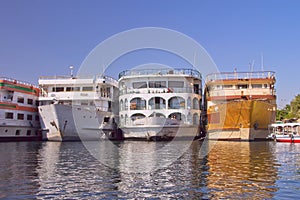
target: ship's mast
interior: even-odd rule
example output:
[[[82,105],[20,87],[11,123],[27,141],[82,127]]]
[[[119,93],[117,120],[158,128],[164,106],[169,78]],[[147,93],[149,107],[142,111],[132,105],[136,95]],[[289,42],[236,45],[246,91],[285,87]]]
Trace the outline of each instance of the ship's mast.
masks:
[[[264,71],[264,66],[263,53],[261,53],[261,71]]]

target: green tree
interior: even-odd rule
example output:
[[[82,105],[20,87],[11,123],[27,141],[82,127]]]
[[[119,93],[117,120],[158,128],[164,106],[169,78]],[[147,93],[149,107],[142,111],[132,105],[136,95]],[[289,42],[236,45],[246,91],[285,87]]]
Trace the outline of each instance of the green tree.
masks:
[[[281,121],[284,119],[287,119],[290,112],[290,105],[288,104],[282,109],[277,109],[276,118],[276,120]]]
[[[290,111],[291,117],[298,118],[300,117],[300,94],[298,94],[291,102],[291,109]]]
[[[276,120],[290,119],[295,118],[300,118],[300,94],[298,94],[291,102],[291,103],[286,105],[283,109],[277,109],[276,118]]]

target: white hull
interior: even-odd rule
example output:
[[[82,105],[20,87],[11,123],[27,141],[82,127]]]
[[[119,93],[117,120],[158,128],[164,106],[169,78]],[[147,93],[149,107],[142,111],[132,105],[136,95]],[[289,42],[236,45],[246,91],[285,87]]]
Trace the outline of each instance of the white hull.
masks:
[[[102,130],[101,125],[105,116],[110,116],[111,112],[96,111],[95,106],[78,106],[72,105],[54,104],[39,106],[39,112],[42,120],[41,124],[43,129],[43,139],[54,141],[69,141],[92,140],[99,140],[105,138],[105,134]]]
[[[153,126],[139,126],[126,127],[122,128],[123,134],[125,139],[134,139],[155,140],[166,140],[175,138],[175,137],[179,139],[193,139],[197,136],[198,136],[200,126],[157,126],[153,125]]]
[[[26,141],[37,140],[41,140],[41,138],[39,132],[39,127],[21,126],[15,126],[1,125],[0,128],[1,137],[0,135],[0,141]]]

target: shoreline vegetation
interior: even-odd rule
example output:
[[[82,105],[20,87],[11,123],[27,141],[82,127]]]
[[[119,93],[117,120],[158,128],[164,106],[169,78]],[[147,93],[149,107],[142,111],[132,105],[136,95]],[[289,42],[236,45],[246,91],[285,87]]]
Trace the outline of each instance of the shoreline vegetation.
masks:
[[[300,94],[298,94],[292,101],[283,108],[281,109],[277,109],[276,118],[277,121],[290,122],[299,122],[300,120]]]

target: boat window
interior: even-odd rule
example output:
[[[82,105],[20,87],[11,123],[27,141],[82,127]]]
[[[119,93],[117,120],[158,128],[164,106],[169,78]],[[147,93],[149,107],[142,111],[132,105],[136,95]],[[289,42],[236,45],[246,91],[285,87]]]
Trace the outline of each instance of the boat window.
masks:
[[[184,82],[182,81],[169,81],[168,83],[168,87],[175,88],[183,88],[184,86]]]
[[[107,87],[106,90],[107,95],[105,95],[109,98],[111,98],[111,92],[110,87]]]
[[[168,117],[168,118],[176,120],[184,120],[185,119],[185,115],[181,113],[177,112],[175,113],[171,113]]]
[[[145,110],[146,108],[146,100],[141,98],[135,98],[131,100],[130,103],[130,110]]]
[[[132,86],[134,89],[147,88],[147,83],[145,82],[134,82],[133,81]]]
[[[262,84],[252,84],[252,88],[262,88]]]
[[[248,87],[248,85],[246,84],[240,84],[238,85],[237,85],[239,89],[247,89]]]
[[[124,104],[122,98],[120,101],[120,109],[121,111],[124,110]]]
[[[13,119],[13,113],[11,112],[6,112],[5,115],[5,119]]]
[[[28,114],[27,116],[27,120],[30,120],[31,122],[32,118],[32,115]]]
[[[125,125],[129,124],[128,123],[128,116],[129,115],[125,114]]]
[[[264,88],[268,88],[268,84],[264,84]]]
[[[171,109],[185,109],[185,102],[184,98],[180,97],[172,97],[172,98],[168,100],[168,108]]]
[[[193,116],[193,123],[194,125],[198,125],[199,123],[199,118],[197,113],[196,112]]]
[[[26,135],[29,136],[31,135],[31,130],[27,130],[27,131]]]
[[[150,99],[148,105],[149,103],[149,109],[165,109],[166,107],[166,103],[165,99],[164,99],[160,97],[154,97]]]
[[[200,89],[199,84],[194,84],[193,88],[194,86],[194,93],[197,94],[201,94],[201,87]]]
[[[22,97],[18,97],[17,100],[18,103],[24,103],[24,98]]]
[[[126,110],[128,110],[128,101],[129,100],[125,99],[124,108]]]
[[[27,99],[27,104],[32,105],[33,105],[33,99]]]
[[[149,88],[166,88],[166,81],[149,81]]]
[[[215,88],[217,90],[221,90],[223,88],[222,85],[216,85]]]
[[[189,112],[187,116],[187,123],[191,124],[192,122],[192,114]]]
[[[39,116],[40,115],[36,115],[35,117],[35,121],[40,121]]]
[[[64,91],[64,87],[53,87],[52,90],[52,92],[63,92]]]
[[[225,89],[229,89],[233,88],[233,85],[223,85],[224,90]]]
[[[197,109],[199,109],[199,105],[198,100],[199,99],[195,98],[193,100],[193,109],[199,110]]]
[[[17,114],[17,119],[20,120],[24,120],[24,114],[20,113]]]
[[[80,87],[66,87],[66,90],[67,92],[72,91],[80,91]]]
[[[16,130],[15,136],[16,135],[20,135],[21,130]]]
[[[191,97],[188,97],[187,102],[187,108],[190,109],[191,109]]]
[[[93,87],[92,86],[88,86],[86,87],[82,87],[82,91],[93,91]]]
[[[35,106],[39,106],[39,102],[40,103],[37,99],[35,102]]]

